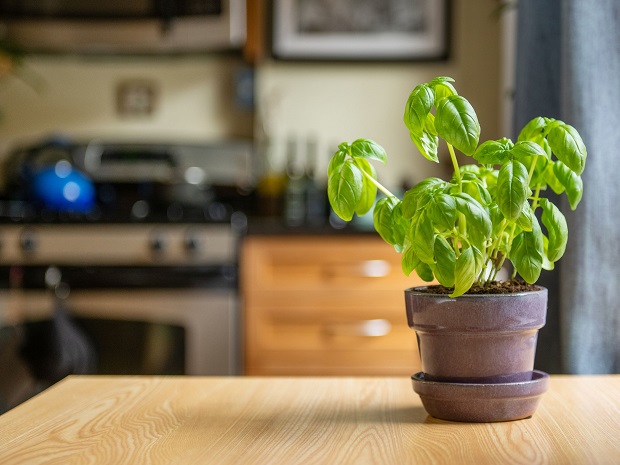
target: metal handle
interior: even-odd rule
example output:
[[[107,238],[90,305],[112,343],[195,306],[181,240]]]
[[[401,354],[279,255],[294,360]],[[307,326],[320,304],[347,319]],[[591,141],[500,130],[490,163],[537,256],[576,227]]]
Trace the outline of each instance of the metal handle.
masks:
[[[325,327],[325,334],[329,336],[347,336],[370,337],[379,337],[388,335],[391,331],[392,327],[390,321],[383,319],[373,319],[342,323],[332,323]]]

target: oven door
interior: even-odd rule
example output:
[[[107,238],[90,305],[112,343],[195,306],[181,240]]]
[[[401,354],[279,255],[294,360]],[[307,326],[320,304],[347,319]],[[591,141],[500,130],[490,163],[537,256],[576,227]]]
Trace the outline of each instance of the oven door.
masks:
[[[18,325],[50,320],[60,307],[65,311],[95,349],[98,373],[121,374],[158,374],[231,375],[240,374],[239,301],[234,277],[216,268],[134,267],[75,267],[62,269],[62,284],[53,291],[44,289],[39,278],[45,267],[22,267],[16,272],[14,267],[4,271],[8,274],[19,274],[19,286],[15,286],[15,278],[8,277],[6,281],[14,283],[0,292],[0,323]]]

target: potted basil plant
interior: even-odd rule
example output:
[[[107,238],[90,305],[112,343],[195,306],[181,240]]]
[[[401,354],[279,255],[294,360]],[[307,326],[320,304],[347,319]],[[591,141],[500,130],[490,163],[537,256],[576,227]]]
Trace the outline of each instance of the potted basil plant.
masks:
[[[546,323],[547,290],[535,284],[543,269],[551,270],[564,253],[568,237],[567,222],[558,207],[541,195],[547,190],[566,195],[572,210],[579,204],[583,189],[581,176],[588,152],[576,129],[561,121],[542,117],[534,118],[522,129],[515,143],[507,138],[479,143],[480,127],[474,108],[464,97],[458,94],[450,77],[438,77],[414,88],[405,104],[404,120],[412,141],[426,159],[437,163],[440,141],[445,142],[454,171],[450,180],[433,177],[421,181],[399,198],[379,182],[372,161],[387,162],[386,151],[374,141],[362,139],[340,144],[328,167],[328,197],[334,212],[346,222],[373,209],[375,230],[402,255],[402,269],[407,276],[414,271],[425,281],[439,284],[407,289],[405,295],[408,323],[416,332],[423,371],[412,376],[413,386],[430,415],[449,420],[474,421],[498,421],[525,418],[533,413],[543,392],[547,389],[548,374],[533,369],[538,330]],[[510,263],[512,267],[512,280],[497,282],[498,273]],[[459,165],[456,150],[471,158],[471,163]]]

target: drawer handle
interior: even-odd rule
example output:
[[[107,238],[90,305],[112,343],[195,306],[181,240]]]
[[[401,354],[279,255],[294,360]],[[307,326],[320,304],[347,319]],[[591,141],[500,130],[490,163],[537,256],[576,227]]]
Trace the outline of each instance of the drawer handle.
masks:
[[[388,335],[391,331],[392,326],[388,320],[382,319],[372,319],[370,320],[364,320],[346,323],[334,323],[327,326],[326,325],[325,332],[328,336],[349,336],[372,337],[379,337]]]
[[[368,260],[362,263],[362,272],[363,276],[368,277],[384,277],[390,274],[390,264],[385,260]],[[379,321],[377,320],[368,320],[371,321]]]

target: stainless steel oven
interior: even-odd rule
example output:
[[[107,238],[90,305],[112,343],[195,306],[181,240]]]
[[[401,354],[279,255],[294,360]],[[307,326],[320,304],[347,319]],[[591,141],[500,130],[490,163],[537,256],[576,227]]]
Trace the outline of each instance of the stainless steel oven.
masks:
[[[0,328],[20,328],[23,336],[21,354],[35,368],[30,371],[50,371],[46,361],[61,342],[74,339],[75,345],[87,346],[93,355],[84,369],[94,373],[230,375],[241,374],[240,308],[237,275],[237,247],[247,226],[242,206],[249,203],[248,191],[251,144],[238,142],[205,146],[118,144],[91,141],[83,144],[51,144],[16,151],[5,166],[5,192],[0,198]],[[95,190],[95,200],[89,211],[54,210],[28,188],[32,172],[69,163],[91,181]],[[49,339],[54,332],[59,332],[58,341]],[[61,192],[69,195],[66,182]],[[62,365],[59,355],[54,361]]]

